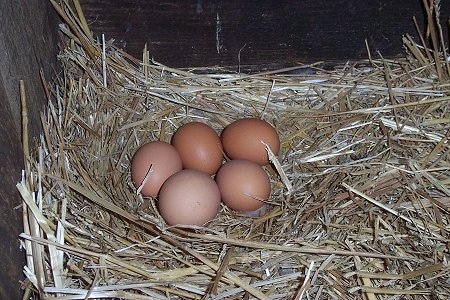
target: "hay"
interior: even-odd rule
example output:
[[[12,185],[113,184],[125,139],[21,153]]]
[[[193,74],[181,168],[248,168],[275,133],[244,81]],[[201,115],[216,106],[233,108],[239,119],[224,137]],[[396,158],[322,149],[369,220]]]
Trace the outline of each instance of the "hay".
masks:
[[[434,48],[417,43],[409,36],[403,37],[407,54],[403,60],[375,59],[370,52],[368,61],[350,62],[323,70],[319,64],[297,67],[314,69],[314,74],[291,74],[292,69],[271,71],[260,74],[237,74],[217,68],[184,70],[173,69],[153,61],[145,48],[140,61],[117,48],[111,40],[93,38],[77,2],[51,1],[64,21],[60,28],[64,38],[59,57],[64,71],[48,86],[49,105],[42,117],[43,136],[28,150],[25,138],[26,166],[22,180],[17,186],[23,200],[25,230],[20,236],[27,255],[24,287],[27,296],[45,299],[77,299],[100,298],[142,299],[447,299],[450,295],[448,258],[450,203],[450,120],[449,69],[441,43],[442,34],[433,18],[437,11],[427,4]],[[179,124],[202,119],[218,131],[233,120],[249,116],[263,118],[275,126],[282,140],[282,149],[266,169],[271,176],[273,189],[267,213],[254,218],[236,214],[223,206],[218,217],[205,227],[167,227],[157,212],[154,199],[143,199],[131,184],[129,169],[131,155],[138,146],[148,140],[169,140]]]

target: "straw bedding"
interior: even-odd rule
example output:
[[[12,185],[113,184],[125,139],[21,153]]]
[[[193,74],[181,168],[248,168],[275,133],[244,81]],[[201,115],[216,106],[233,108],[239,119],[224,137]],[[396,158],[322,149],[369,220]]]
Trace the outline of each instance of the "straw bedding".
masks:
[[[408,36],[404,36],[405,58],[389,60],[370,54],[367,61],[350,62],[324,70],[317,64],[295,68],[313,68],[314,74],[293,74],[291,69],[252,74],[239,74],[216,68],[205,70],[178,70],[153,62],[145,48],[141,61],[114,47],[113,41],[93,38],[77,2],[52,2],[64,21],[60,29],[63,37],[59,58],[64,69],[47,88],[49,105],[42,117],[43,135],[28,148],[25,140],[26,167],[18,189],[23,199],[24,229],[21,239],[27,255],[27,264],[24,268],[26,297],[48,299],[121,298],[126,299],[447,299],[450,295],[449,267],[450,149],[449,69],[441,42],[441,31],[433,19],[434,8],[428,5],[431,47],[425,47]],[[143,199],[132,185],[129,173],[130,158],[139,145],[150,140],[168,141],[178,126],[188,121],[203,120],[219,131],[233,120],[249,116],[262,118],[275,126],[282,142],[282,150],[265,169],[271,176],[273,190],[266,213],[258,217],[243,216],[223,207],[216,219],[204,227],[167,227],[156,210],[156,199]],[[24,126],[26,131],[26,98],[23,94]]]

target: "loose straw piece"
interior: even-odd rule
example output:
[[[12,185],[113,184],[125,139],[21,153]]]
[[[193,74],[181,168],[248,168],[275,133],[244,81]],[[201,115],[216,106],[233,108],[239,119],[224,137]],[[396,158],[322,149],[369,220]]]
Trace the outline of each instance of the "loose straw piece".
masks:
[[[401,214],[395,210],[390,208],[383,204],[368,196],[352,187],[344,182],[341,185],[353,193],[357,195],[388,212],[392,214],[397,217],[398,217],[407,222],[413,224],[417,224],[414,222],[409,218]]]
[[[30,155],[29,151],[28,130],[28,121],[27,102],[26,97],[25,84],[23,80],[19,80],[20,86],[20,97],[21,101],[22,121],[22,141],[24,160],[24,167],[28,172],[29,173],[29,163]]]
[[[217,271],[216,276],[212,285],[210,289],[211,293],[211,294],[215,295],[217,294],[217,290],[220,279],[223,275],[232,257],[235,247],[231,246],[227,251],[222,261],[218,270]]]
[[[275,155],[270,148],[270,146],[266,143],[262,141],[260,143],[264,144],[269,158],[269,161],[272,162],[280,177],[287,190],[287,194],[290,194],[293,188],[291,183],[288,178],[282,166]]]
[[[298,300],[302,300],[304,295],[307,288],[310,283],[309,281],[311,274],[312,271],[314,267],[314,261],[311,261],[309,266],[306,272],[306,276],[305,277],[303,283],[300,288],[295,298],[293,299]]]
[[[140,193],[148,181],[150,177],[153,172],[152,165],[150,165],[146,174],[142,182],[138,187],[136,191],[136,194],[140,194]]]
[[[105,36],[106,35],[102,34],[102,67],[103,81],[103,85],[106,89],[107,87],[107,81],[106,64],[106,49]]]
[[[30,172],[29,168],[30,158],[29,152],[28,131],[28,117],[25,84],[23,80],[20,80],[19,83],[21,104],[22,126],[22,138],[23,160],[23,167],[22,184],[26,185],[29,184],[26,175]],[[32,282],[36,287],[43,284],[40,281],[39,284],[35,273],[40,273],[40,269],[38,266],[38,270],[35,270],[35,266],[33,262],[33,249],[36,247],[32,245],[30,241],[26,240],[24,241],[25,247],[27,264],[24,268],[24,273],[29,277]],[[31,234],[31,231],[36,227],[34,223],[34,219],[32,215],[30,215],[28,206],[26,204],[25,198],[22,201],[22,215],[23,219],[22,221],[24,229],[24,233]]]

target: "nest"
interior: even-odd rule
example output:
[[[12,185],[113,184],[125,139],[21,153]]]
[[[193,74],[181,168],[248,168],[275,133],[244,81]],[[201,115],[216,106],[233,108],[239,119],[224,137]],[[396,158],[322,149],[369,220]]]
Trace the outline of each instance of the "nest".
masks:
[[[368,60],[345,63],[326,69],[317,64],[251,74],[235,73],[219,68],[181,70],[162,65],[150,59],[144,48],[142,60],[135,59],[116,47],[112,41],[93,38],[77,2],[52,2],[64,21],[60,28],[63,38],[59,59],[64,69],[46,89],[49,100],[46,112],[42,114],[43,135],[28,150],[26,136],[26,100],[24,94],[24,150],[27,161],[22,180],[17,186],[23,200],[24,232],[20,235],[28,263],[24,266],[26,298],[61,299],[113,298],[130,299],[448,299],[450,295],[449,267],[450,199],[450,90],[450,70],[440,28],[435,21],[436,7],[427,7],[431,46],[404,35],[405,57],[391,60],[369,56]],[[168,141],[180,124],[198,120],[206,122],[219,132],[226,125],[242,117],[259,117],[271,123],[281,136],[281,151],[266,168],[271,178],[272,190],[266,214],[256,217],[241,215],[223,206],[217,218],[204,227],[168,227],[155,208],[157,199],[140,197],[130,180],[130,158],[139,145],[150,140]],[[291,72],[303,69],[315,72]]]

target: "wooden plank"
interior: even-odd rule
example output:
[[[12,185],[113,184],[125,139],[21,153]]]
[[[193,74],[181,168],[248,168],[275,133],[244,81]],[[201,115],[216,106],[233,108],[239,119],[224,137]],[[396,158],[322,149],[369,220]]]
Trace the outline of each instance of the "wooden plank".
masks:
[[[57,50],[57,25],[59,21],[49,2],[38,0],[20,0],[16,1],[0,0],[0,67],[0,116],[1,120],[0,133],[0,169],[2,181],[0,185],[0,236],[0,271],[0,299],[22,299],[22,294],[19,281],[23,280],[24,252],[20,250],[18,236],[22,229],[22,218],[21,199],[15,186],[20,179],[23,166],[21,147],[21,118],[19,84],[20,79],[25,80],[28,103],[30,138],[37,136],[40,130],[39,114],[45,106],[46,102],[39,74],[41,68],[50,81],[55,65]]]
[[[274,0],[259,1],[255,0],[243,1],[234,0],[222,1],[128,0],[124,1],[80,0],[87,19],[96,37],[105,32],[107,38],[114,38],[117,44],[129,53],[140,58],[146,42],[153,59],[170,66],[182,67],[209,66],[259,65],[301,62],[327,61],[366,58],[367,54],[364,40],[367,39],[372,52],[380,51],[385,57],[392,57],[403,53],[401,38],[403,34],[416,34],[412,17],[416,17],[420,24],[424,24],[424,12],[422,8],[422,1],[398,0],[359,1],[355,0],[278,1]],[[443,1],[441,11],[442,20],[446,20],[450,13],[450,3]]]

